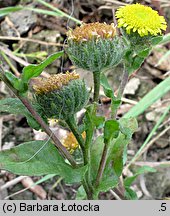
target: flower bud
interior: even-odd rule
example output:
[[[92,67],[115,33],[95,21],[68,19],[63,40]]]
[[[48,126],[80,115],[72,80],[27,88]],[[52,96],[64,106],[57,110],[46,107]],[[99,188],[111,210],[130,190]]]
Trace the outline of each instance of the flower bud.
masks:
[[[120,62],[123,56],[124,50],[124,45],[120,37],[116,37],[116,29],[114,26],[114,24],[108,25],[105,23],[100,23],[96,22],[96,23],[83,24],[79,27],[77,27],[73,30],[71,30],[67,33],[68,39],[67,38],[68,44],[68,48],[66,48],[66,52],[67,52],[73,64],[74,64],[78,67],[94,72],[97,71],[101,71],[107,69],[116,65]]]
[[[84,81],[80,80],[79,81],[79,76],[76,72],[72,72],[72,73],[67,72],[66,74],[62,74],[53,75],[46,79],[42,78],[44,79],[37,78],[36,83],[33,87],[35,94],[35,99],[43,111],[44,115],[48,118],[54,118],[63,120],[67,120],[68,118],[72,116],[84,107],[88,101],[89,95],[89,93],[87,89]]]

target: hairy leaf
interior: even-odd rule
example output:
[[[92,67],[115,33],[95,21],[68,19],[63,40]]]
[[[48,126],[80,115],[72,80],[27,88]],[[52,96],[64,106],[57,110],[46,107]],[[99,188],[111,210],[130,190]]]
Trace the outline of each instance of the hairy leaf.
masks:
[[[54,145],[47,141],[34,141],[30,142],[27,142],[20,145],[9,150],[5,150],[0,152],[0,169],[7,170],[18,175],[38,176],[50,174],[55,174],[60,176],[64,178],[67,183],[69,183],[80,182],[86,170],[86,167],[79,168],[77,169],[73,169],[69,164],[65,163],[64,159],[63,159]]]
[[[15,98],[8,98],[0,100],[0,113],[8,113],[20,115],[22,114],[23,115],[27,118],[27,121],[30,126],[31,127],[37,130],[39,130],[41,128],[39,124],[34,119],[31,114],[22,103],[19,99]]]

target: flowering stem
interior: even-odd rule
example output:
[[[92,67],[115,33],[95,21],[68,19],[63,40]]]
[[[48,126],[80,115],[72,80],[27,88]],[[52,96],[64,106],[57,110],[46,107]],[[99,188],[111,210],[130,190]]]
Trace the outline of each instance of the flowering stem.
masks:
[[[118,100],[120,100],[120,102],[112,114],[112,118],[116,119],[117,115],[117,111],[120,106],[122,102],[121,101],[122,95],[123,97],[124,90],[128,81],[129,75],[129,74],[124,64],[124,68],[122,77],[118,92],[117,99]]]
[[[92,196],[93,192],[93,187],[91,181],[91,164],[90,166],[91,162],[91,147],[93,135],[94,129],[94,127],[92,128],[89,129],[89,127],[86,131],[86,135],[85,148],[85,156],[86,160],[85,160],[89,165],[87,172],[87,176],[84,177],[87,177],[87,181],[91,196]],[[92,200],[92,197],[91,198]]]
[[[94,87],[94,91],[93,102],[94,102],[98,103],[99,97],[100,83],[100,71],[96,71],[94,72],[93,73],[93,77]]]
[[[76,168],[77,166],[76,161],[74,159],[67,150],[62,144],[52,131],[50,129],[32,106],[28,100],[24,97],[19,94],[19,93],[11,84],[7,79],[4,74],[3,68],[1,66],[0,68],[2,72],[1,74],[0,72],[0,77],[5,83],[12,91],[21,101],[30,113],[31,113],[33,117],[39,124],[42,128],[48,135],[53,141],[55,145],[61,154],[69,161],[72,166]]]
[[[125,69],[125,64],[124,67],[122,78],[121,81],[119,88],[118,94],[118,98],[121,99],[123,95],[124,91],[125,88],[128,81],[129,75],[129,74],[126,68]]]
[[[99,184],[101,179],[105,168],[107,157],[108,150],[109,144],[107,143],[105,143],[101,159],[99,167],[97,176],[96,181],[96,188]],[[120,100],[121,100],[121,99],[123,95],[124,90],[128,80],[129,75],[127,70],[126,69],[124,64],[124,69],[122,78],[119,88],[117,99]],[[114,112],[114,116],[111,116],[116,119],[117,113],[117,111],[121,104],[121,101],[120,104],[117,106],[115,111]]]
[[[101,159],[97,175],[96,179],[96,183],[95,185],[97,188],[99,184],[103,174],[105,167],[107,158],[108,148],[108,143],[105,143]]]

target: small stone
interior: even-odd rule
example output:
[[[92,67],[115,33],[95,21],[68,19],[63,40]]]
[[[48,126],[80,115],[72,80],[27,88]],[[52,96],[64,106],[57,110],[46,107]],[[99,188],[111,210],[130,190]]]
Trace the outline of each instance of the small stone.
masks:
[[[146,61],[149,65],[153,65],[152,66],[157,68],[157,69],[165,71],[169,71],[170,69],[170,58],[166,57],[168,58],[166,58],[158,64],[160,60],[168,51],[169,50],[164,47],[160,47],[160,49],[158,50],[154,49],[156,50],[153,50],[152,55],[149,56],[146,60]]]
[[[129,80],[131,81],[128,82],[124,91],[124,94],[127,94],[134,95],[136,91],[139,87],[140,83],[140,79],[139,78],[135,78],[135,77]]]
[[[14,12],[9,15],[1,24],[1,31],[4,36],[15,36],[15,37],[19,36],[18,34],[22,35],[26,33],[35,25],[37,21],[37,17],[32,11],[26,10],[22,10],[20,11]]]

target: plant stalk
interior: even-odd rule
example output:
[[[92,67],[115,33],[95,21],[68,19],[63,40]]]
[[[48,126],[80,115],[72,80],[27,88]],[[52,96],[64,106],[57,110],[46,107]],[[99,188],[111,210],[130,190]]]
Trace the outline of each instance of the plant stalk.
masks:
[[[54,143],[57,148],[62,155],[69,161],[71,165],[75,168],[77,167],[77,163],[76,162],[69,152],[67,150],[62,144],[52,131],[50,129],[32,106],[29,101],[25,97],[21,96],[20,95],[18,91],[14,88],[5,76],[3,70],[4,69],[0,66],[2,73],[0,73],[0,77],[5,83],[12,91],[21,101],[27,109],[32,115],[35,120],[39,123],[42,128],[48,135]]]
[[[94,102],[98,103],[99,97],[100,83],[100,71],[96,71],[94,72],[93,73],[94,90],[93,101]]]
[[[96,179],[96,183],[95,185],[97,188],[99,184],[103,174],[105,167],[107,158],[108,148],[108,143],[105,143],[101,159],[97,175]]]
[[[96,182],[96,188],[99,184],[101,179],[105,168],[107,157],[109,143],[105,143],[101,159],[97,175]],[[126,69],[124,64],[124,68],[121,82],[119,88],[117,99],[120,99],[121,101],[126,84],[127,84],[129,75],[127,70]],[[120,102],[119,106],[117,106],[115,111],[114,112],[114,116],[112,116],[115,120],[117,116],[117,111],[121,104]]]
[[[125,88],[128,81],[129,75],[128,71],[126,69],[124,65],[124,68],[121,82],[119,87],[118,96],[117,96],[120,100],[122,98],[124,91]]]

